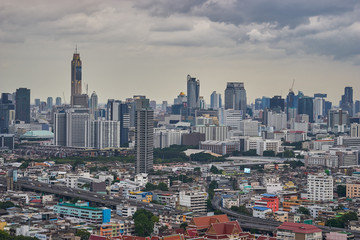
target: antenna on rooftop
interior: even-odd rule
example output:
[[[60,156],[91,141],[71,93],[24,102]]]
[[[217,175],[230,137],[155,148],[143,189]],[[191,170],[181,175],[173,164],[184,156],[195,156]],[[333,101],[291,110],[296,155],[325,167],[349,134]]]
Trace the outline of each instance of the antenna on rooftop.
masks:
[[[77,53],[77,45],[76,43],[75,53]]]

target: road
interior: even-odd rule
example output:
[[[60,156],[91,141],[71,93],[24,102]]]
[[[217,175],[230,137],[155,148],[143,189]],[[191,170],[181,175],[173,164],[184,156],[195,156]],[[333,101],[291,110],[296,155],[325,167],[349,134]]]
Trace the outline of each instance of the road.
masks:
[[[221,207],[220,204],[220,198],[218,197],[214,197],[212,204],[213,207],[232,217],[237,219],[241,227],[249,229],[257,229],[263,231],[272,232],[276,230],[276,228],[282,224],[281,222],[273,221],[274,220],[263,219],[245,215]],[[319,228],[324,232],[331,232],[342,231],[351,232],[355,237],[355,239],[360,239],[360,231],[356,231],[348,229],[330,227],[318,225],[315,226]]]

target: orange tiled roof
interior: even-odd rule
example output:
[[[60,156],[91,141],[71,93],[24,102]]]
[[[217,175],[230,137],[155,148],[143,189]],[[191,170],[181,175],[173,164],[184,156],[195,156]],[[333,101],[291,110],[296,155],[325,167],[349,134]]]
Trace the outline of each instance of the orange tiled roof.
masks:
[[[203,229],[207,228],[213,223],[220,223],[229,222],[229,220],[226,214],[222,214],[224,215],[205,216],[201,217],[195,217],[190,221],[189,226],[194,227],[198,229]]]

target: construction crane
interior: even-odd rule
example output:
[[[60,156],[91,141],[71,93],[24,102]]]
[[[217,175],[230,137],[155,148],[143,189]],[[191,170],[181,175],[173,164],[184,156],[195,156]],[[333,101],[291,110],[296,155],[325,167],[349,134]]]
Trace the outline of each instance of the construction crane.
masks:
[[[294,82],[295,84],[295,80],[294,78],[290,89],[289,88],[289,92],[293,92]]]

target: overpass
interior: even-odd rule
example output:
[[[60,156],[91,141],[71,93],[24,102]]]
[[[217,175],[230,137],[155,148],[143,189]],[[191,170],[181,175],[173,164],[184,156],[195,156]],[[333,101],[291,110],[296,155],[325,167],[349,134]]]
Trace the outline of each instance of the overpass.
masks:
[[[122,197],[116,197],[104,194],[101,194],[83,190],[74,188],[70,188],[65,186],[48,184],[36,181],[30,180],[30,181],[19,178],[18,177],[17,182],[14,182],[14,189],[37,191],[46,193],[55,194],[61,196],[73,198],[78,198],[82,200],[91,202],[99,204],[116,209],[116,205],[129,203],[130,205],[145,209],[154,213],[159,213],[170,212],[173,214],[183,214],[179,211],[173,211],[166,206],[157,204],[151,204],[143,202],[130,199],[126,199]],[[6,178],[0,178],[0,183],[6,185]]]
[[[222,207],[220,205],[220,198],[215,196],[213,200],[212,201],[212,206],[216,209],[217,209],[230,216],[238,220],[239,223],[242,228],[253,229],[257,229],[261,231],[272,232],[274,232],[278,226],[279,226],[283,223],[272,220],[258,218],[239,213],[230,210]],[[314,225],[319,228],[324,232],[331,232],[344,231],[352,233],[354,235],[355,239],[360,239],[360,231],[357,231],[348,229],[331,227],[318,225]]]

